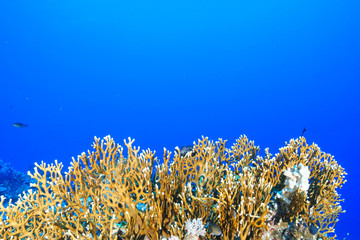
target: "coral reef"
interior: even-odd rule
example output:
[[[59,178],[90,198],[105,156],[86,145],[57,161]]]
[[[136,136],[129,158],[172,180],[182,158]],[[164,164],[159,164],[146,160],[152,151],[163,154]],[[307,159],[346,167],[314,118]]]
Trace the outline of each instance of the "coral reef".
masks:
[[[10,199],[12,199],[12,201],[16,201],[21,193],[28,190],[29,188],[29,183],[34,182],[29,176],[22,172],[16,170],[12,167],[11,166],[9,162],[4,162],[0,158],[0,195],[2,195],[6,197],[3,204],[6,206],[8,205]]]
[[[340,204],[341,200],[337,191],[345,182],[345,171],[330,154],[322,152],[316,144],[308,145],[304,137],[293,139],[273,157],[266,148],[264,157],[259,155],[259,148],[245,136],[241,136],[232,147],[226,148],[226,141],[220,139],[214,142],[203,137],[191,147],[182,152],[178,147],[173,155],[164,148],[163,161],[157,159],[154,152],[134,147],[132,138],[125,142],[125,149],[116,143],[109,135],[102,140],[95,138],[92,152],[84,153],[72,161],[71,166],[65,174],[61,172],[63,165],[57,162],[49,165],[37,163],[33,173],[27,173],[36,181],[30,185],[35,189],[23,194],[17,202],[4,207],[5,197],[0,198],[0,239],[179,239],[305,239],[335,239],[334,227],[342,210]]]

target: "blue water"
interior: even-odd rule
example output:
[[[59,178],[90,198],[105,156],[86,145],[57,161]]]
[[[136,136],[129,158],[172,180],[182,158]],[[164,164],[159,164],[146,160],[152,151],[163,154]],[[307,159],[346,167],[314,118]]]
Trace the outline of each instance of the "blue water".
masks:
[[[342,1],[211,1],[114,1],[66,0],[58,1],[0,1],[0,159],[11,164],[18,172],[34,168],[34,161],[52,163],[56,158],[67,166],[72,158],[90,148],[94,136],[103,137],[109,134],[119,143],[129,136],[136,139],[135,143],[143,149],[150,148],[157,151],[157,157],[162,158],[163,147],[173,150],[175,146],[189,145],[203,135],[215,140],[220,137],[229,140],[229,147],[241,134],[245,134],[263,149],[268,146],[273,154],[290,139],[298,137],[306,127],[305,136],[309,142],[316,142],[324,151],[332,154],[348,173],[347,182],[341,192],[346,200],[343,205],[347,212],[341,215],[335,230],[340,239],[360,239],[359,226],[360,179],[358,175],[360,164],[359,152],[360,120],[360,2],[356,0]],[[14,121],[28,124],[28,128],[14,128]]]

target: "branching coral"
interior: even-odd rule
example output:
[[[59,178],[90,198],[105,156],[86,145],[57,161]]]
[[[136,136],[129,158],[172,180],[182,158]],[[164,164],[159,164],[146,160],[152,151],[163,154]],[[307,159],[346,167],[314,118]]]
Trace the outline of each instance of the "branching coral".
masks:
[[[214,235],[221,235],[222,239],[289,239],[289,237],[312,239],[335,239],[327,235],[333,232],[338,216],[342,212],[340,204],[341,200],[336,190],[345,182],[344,178],[345,172],[329,154],[323,153],[316,144],[308,145],[303,137],[291,141],[273,157],[266,148],[264,157],[259,156],[259,148],[245,136],[240,137],[231,148],[225,148],[226,141],[219,139],[216,143],[203,137],[184,153],[177,149],[173,155],[165,149],[162,163],[157,159],[154,152],[147,150],[140,153],[140,149],[133,146],[133,140],[124,141],[126,152],[120,145],[116,145],[111,137],[107,136],[104,140],[95,139],[92,152],[82,153],[78,158],[73,160],[67,173],[62,174],[62,164],[57,162],[51,165],[37,164],[34,172],[28,174],[37,182],[31,185],[37,190],[24,193],[16,203],[4,206],[4,197],[0,202],[0,239],[158,239],[162,238],[177,239],[194,238],[213,239]],[[189,226],[195,221],[198,230],[194,231]],[[215,234],[214,228],[220,229]]]

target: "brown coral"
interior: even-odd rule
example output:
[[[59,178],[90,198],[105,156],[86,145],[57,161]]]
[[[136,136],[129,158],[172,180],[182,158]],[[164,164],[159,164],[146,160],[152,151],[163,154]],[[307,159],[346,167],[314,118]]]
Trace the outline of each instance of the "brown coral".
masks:
[[[204,224],[211,223],[220,227],[223,239],[280,239],[292,236],[315,236],[333,240],[325,234],[332,233],[338,217],[341,212],[340,199],[336,190],[345,182],[344,178],[345,172],[329,154],[323,153],[316,144],[308,145],[303,137],[290,141],[274,158],[267,149],[264,157],[259,156],[259,148],[245,136],[240,137],[230,149],[225,147],[226,141],[220,139],[216,143],[205,138],[200,139],[187,154],[182,154],[178,148],[173,155],[165,149],[162,163],[156,159],[154,152],[147,150],[140,153],[140,149],[133,146],[133,140],[124,141],[126,152],[108,136],[103,141],[95,137],[94,152],[82,153],[77,159],[73,159],[68,173],[62,174],[62,164],[56,162],[51,165],[37,164],[34,172],[28,174],[38,182],[34,186],[38,191],[25,193],[16,203],[5,207],[3,197],[0,202],[0,239],[141,239],[145,237],[152,239],[175,236],[182,240],[186,237],[185,224],[190,219],[201,219]],[[304,166],[310,173],[308,190],[298,188],[288,194],[285,200],[279,194],[286,185],[286,177],[283,173],[300,165]],[[214,238],[209,227],[205,239]]]

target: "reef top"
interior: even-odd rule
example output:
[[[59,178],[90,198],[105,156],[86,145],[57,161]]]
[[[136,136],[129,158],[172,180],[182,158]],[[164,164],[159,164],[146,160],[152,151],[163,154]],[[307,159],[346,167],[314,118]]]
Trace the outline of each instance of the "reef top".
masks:
[[[140,148],[133,146],[134,140],[130,138],[124,142],[125,148],[116,143],[109,135],[102,140],[95,138],[92,151],[85,152],[72,161],[68,172],[62,175],[63,164],[56,162],[48,165],[44,163],[36,164],[34,171],[28,173],[34,181],[31,185],[34,190],[30,190],[23,194],[17,202],[4,206],[4,196],[0,202],[0,237],[4,239],[179,239],[318,239],[335,239],[334,230],[339,214],[343,212],[340,205],[341,200],[337,191],[345,182],[346,173],[330,154],[322,152],[316,144],[309,145],[304,137],[291,140],[273,156],[266,148],[264,157],[259,155],[259,147],[243,135],[230,147],[226,147],[226,140],[211,141],[204,137],[196,142],[184,152],[177,148],[171,153],[165,149],[162,161],[158,160],[152,150],[145,150],[140,153]]]

